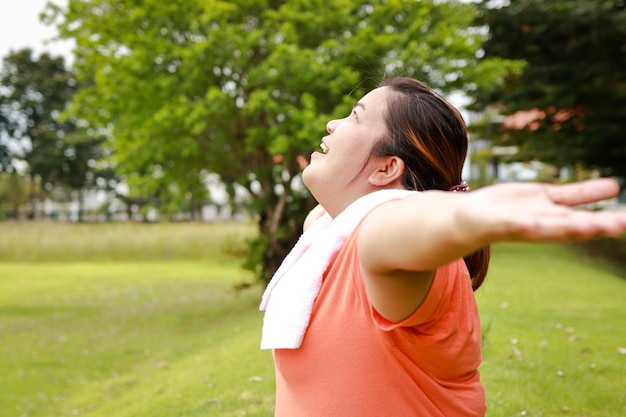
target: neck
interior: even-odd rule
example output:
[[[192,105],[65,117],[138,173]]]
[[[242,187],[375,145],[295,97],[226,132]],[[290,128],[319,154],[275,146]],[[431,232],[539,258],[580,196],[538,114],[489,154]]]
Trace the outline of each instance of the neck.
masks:
[[[387,187],[371,187],[360,193],[355,193],[351,195],[348,194],[344,195],[342,199],[333,199],[329,198],[324,201],[318,200],[318,201],[324,209],[332,218],[336,217],[349,206],[360,198],[377,191],[386,190],[395,190],[393,189],[407,190],[401,186],[393,187],[389,186]]]

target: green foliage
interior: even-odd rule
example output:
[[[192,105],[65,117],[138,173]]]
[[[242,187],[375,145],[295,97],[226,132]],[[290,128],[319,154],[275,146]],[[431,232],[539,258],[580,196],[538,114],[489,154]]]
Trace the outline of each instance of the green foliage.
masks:
[[[3,143],[0,140],[0,172],[5,171],[12,169],[12,159],[7,144]]]
[[[81,87],[69,113],[109,132],[121,173],[132,179],[131,196],[180,202],[184,199],[202,201],[207,198],[203,181],[208,173],[218,173],[234,199],[258,217],[260,235],[265,235],[264,270],[268,274],[294,243],[303,220],[313,203],[299,181],[300,164],[319,144],[328,119],[344,116],[364,91],[373,88],[385,73],[398,73],[417,77],[444,91],[473,88],[493,82],[508,69],[505,61],[500,68],[475,58],[482,41],[481,32],[470,28],[475,14],[474,5],[459,1],[409,0],[375,1],[242,0],[225,2],[213,0],[155,1],[69,0],[67,11],[49,5],[46,19],[57,24],[63,37],[73,38],[77,44],[75,67]],[[479,68],[489,66],[489,80],[484,82]]]
[[[28,200],[28,184],[23,176],[20,175],[13,171],[11,172],[0,172],[0,220],[3,220],[8,217],[15,219],[20,218],[20,209]]]
[[[3,88],[0,92],[0,134],[11,143],[10,149],[15,149],[10,156],[24,160],[28,165],[30,177],[40,177],[43,183],[52,182],[60,175],[59,170],[65,160],[61,136],[65,133],[67,127],[56,117],[64,108],[73,95],[74,89],[71,83],[71,73],[66,70],[63,58],[55,58],[45,53],[38,58],[33,57],[30,48],[11,53],[4,58],[0,78]]]
[[[23,49],[5,56],[0,74],[0,81],[3,87],[0,91],[0,137],[8,143],[0,145],[0,164],[4,170],[11,165],[13,160],[20,160],[26,163],[31,186],[30,195],[32,215],[34,216],[35,187],[40,184],[45,187],[58,186],[81,192],[86,186],[93,173],[92,164],[102,155],[101,148],[102,139],[78,127],[78,122],[74,119],[64,119],[60,117],[76,91],[77,87],[72,71],[66,69],[63,57],[53,57],[46,53],[34,58],[31,49]]]
[[[489,26],[490,37],[485,44],[485,57],[524,60],[527,64],[522,74],[511,74],[501,89],[484,91],[478,105],[492,104],[502,108],[507,115],[522,110],[539,110],[538,118],[532,126],[522,130],[510,130],[495,135],[511,144],[519,144],[522,148],[521,158],[535,158],[560,166],[580,163],[589,168],[600,168],[605,175],[626,176],[626,144],[624,133],[626,129],[626,38],[626,2],[622,0],[511,0],[509,6],[498,8],[486,7],[490,3],[485,0],[478,22]]]

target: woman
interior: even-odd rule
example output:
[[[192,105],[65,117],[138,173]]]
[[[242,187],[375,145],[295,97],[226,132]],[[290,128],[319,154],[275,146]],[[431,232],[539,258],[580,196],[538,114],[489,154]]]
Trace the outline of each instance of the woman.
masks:
[[[478,370],[481,359],[481,329],[473,291],[481,285],[487,271],[489,257],[488,244],[501,241],[575,240],[602,234],[617,235],[626,229],[626,215],[577,211],[569,207],[611,197],[620,190],[616,182],[606,179],[560,186],[541,184],[511,184],[491,186],[470,193],[460,176],[467,149],[467,130],[458,111],[422,83],[407,78],[393,78],[361,98],[348,117],[327,123],[328,134],[304,171],[302,179],[320,205],[305,223],[309,226],[266,289],[261,307],[266,312],[261,347],[273,349],[276,369],[276,417],[353,416],[483,416],[487,408]]]

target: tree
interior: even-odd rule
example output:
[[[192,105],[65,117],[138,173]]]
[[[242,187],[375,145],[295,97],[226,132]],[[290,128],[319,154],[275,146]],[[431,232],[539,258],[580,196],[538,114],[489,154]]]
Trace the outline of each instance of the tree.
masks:
[[[496,135],[502,143],[521,145],[521,158],[534,158],[559,166],[579,164],[587,168],[599,168],[605,175],[626,176],[626,71],[626,0],[511,0],[509,6],[498,8],[487,7],[490,2],[483,0],[478,23],[488,25],[490,35],[484,46],[486,58],[523,59],[527,64],[522,74],[508,76],[502,88],[482,93],[478,101],[479,107],[489,104],[496,106],[508,115],[523,111],[532,116],[522,130],[518,127],[498,131]]]
[[[85,216],[84,201],[84,193],[89,188],[98,188],[98,179],[102,177],[108,178],[110,174],[109,170],[103,171],[96,169],[96,163],[104,156],[102,145],[105,139],[101,137],[95,137],[88,134],[82,129],[74,128],[64,139],[64,160],[58,171],[56,171],[55,180],[58,185],[64,186],[71,191],[75,192],[79,207],[78,214],[78,221],[82,222]]]
[[[23,49],[4,57],[0,78],[3,88],[0,92],[0,133],[10,141],[12,146],[4,147],[9,151],[6,160],[20,159],[27,164],[30,187],[31,217],[35,217],[35,201],[40,185],[58,185],[80,190],[85,183],[90,160],[98,157],[101,140],[78,134],[86,129],[79,128],[75,119],[61,119],[61,115],[77,90],[77,86],[72,72],[66,68],[63,57],[53,57],[46,53],[34,58],[31,49]]]
[[[49,5],[47,21],[56,23],[62,36],[75,39],[75,70],[83,87],[74,100],[72,114],[100,128],[109,128],[121,174],[132,176],[136,186],[169,193],[170,189],[197,202],[207,197],[204,181],[208,173],[218,173],[233,199],[258,219],[260,239],[252,250],[262,261],[253,263],[265,277],[271,274],[299,234],[303,218],[313,203],[299,180],[299,172],[312,150],[318,147],[328,119],[345,115],[364,90],[372,88],[384,72],[397,72],[420,78],[441,90],[470,89],[490,84],[509,67],[486,60],[478,64],[476,54],[482,42],[482,33],[469,27],[476,11],[472,4],[456,1],[442,2],[433,0],[353,1],[292,0],[234,1],[191,0],[168,2],[149,0],[131,3],[111,0],[69,1],[67,11]],[[243,191],[248,198],[237,199]]]
[[[8,172],[0,172],[0,220],[1,220],[8,216],[13,219],[20,219],[20,209],[28,200],[28,191],[26,182],[24,177],[13,170]]]

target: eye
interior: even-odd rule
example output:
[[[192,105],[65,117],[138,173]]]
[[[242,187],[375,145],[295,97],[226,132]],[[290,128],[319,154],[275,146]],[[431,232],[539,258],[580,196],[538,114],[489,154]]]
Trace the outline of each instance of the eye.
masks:
[[[351,116],[357,119],[358,119],[358,116],[355,110],[354,109],[351,113]]]

